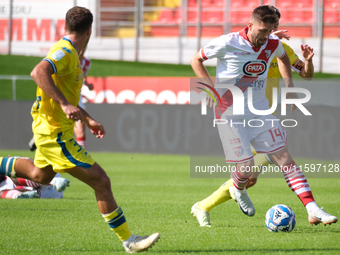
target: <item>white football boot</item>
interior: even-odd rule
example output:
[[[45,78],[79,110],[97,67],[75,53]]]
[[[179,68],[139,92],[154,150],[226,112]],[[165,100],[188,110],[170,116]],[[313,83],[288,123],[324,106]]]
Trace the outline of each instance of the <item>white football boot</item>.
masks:
[[[52,181],[51,182],[51,186],[52,184],[55,188],[56,186],[57,191],[60,192],[64,191],[69,185],[70,184],[70,180],[66,179],[67,178],[58,177],[54,177]]]
[[[210,220],[210,214],[209,212],[204,210],[199,207],[198,202],[194,204],[191,209],[191,213],[198,221],[201,227],[211,227]]]
[[[123,246],[125,249],[127,253],[134,253],[142,251],[146,251],[150,248],[157,242],[160,237],[160,235],[159,233],[155,233],[149,236],[140,236],[132,234],[132,236],[127,240],[123,242]]]
[[[38,192],[35,190],[31,191],[27,191],[23,192],[16,196],[16,199],[27,199],[38,198],[39,196]]]
[[[339,219],[335,216],[329,214],[324,211],[322,207],[321,209],[319,209],[310,214],[309,213],[308,219],[311,225],[316,225],[320,223],[322,223],[325,225],[333,223],[336,223],[338,220]]]
[[[238,190],[233,186],[232,185],[229,189],[231,198],[238,203],[239,207],[244,214],[248,216],[254,216],[255,214],[255,210],[254,206],[247,193],[245,187],[243,191]]]

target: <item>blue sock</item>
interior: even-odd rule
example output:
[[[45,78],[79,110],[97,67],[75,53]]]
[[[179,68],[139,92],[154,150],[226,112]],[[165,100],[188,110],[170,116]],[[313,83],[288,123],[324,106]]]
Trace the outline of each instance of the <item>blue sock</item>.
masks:
[[[15,176],[15,172],[14,168],[15,162],[17,158],[11,157],[0,157],[0,174],[6,176],[10,177],[14,177]]]

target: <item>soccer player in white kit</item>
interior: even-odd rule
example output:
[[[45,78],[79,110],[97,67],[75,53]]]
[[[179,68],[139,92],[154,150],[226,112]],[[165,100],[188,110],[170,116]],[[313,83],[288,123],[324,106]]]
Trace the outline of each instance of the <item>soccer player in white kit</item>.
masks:
[[[0,198],[15,199],[20,199],[43,198],[52,198],[56,199],[63,198],[63,192],[69,184],[71,182],[67,179],[62,177],[58,172],[49,185],[42,185],[38,183],[22,178],[11,178],[6,176],[0,175]]]
[[[320,210],[314,200],[307,181],[303,174],[290,155],[286,146],[286,135],[278,121],[267,121],[268,119],[276,120],[275,115],[254,115],[247,105],[248,97],[252,98],[253,108],[261,111],[269,109],[268,101],[265,95],[266,82],[269,65],[274,57],[277,57],[278,62],[282,67],[281,72],[287,87],[293,87],[290,61],[281,43],[277,37],[270,34],[278,20],[274,9],[269,6],[260,6],[254,9],[250,21],[245,29],[235,33],[231,33],[215,39],[197,53],[191,60],[191,64],[196,75],[204,82],[213,87],[214,85],[202,61],[209,59],[217,58],[216,78],[217,84],[231,84],[237,87],[243,92],[244,102],[244,112],[242,116],[233,115],[234,106],[242,97],[233,96],[235,89],[217,88],[222,103],[214,108],[216,119],[228,124],[218,125],[219,134],[224,148],[226,163],[236,163],[236,169],[232,173],[233,185],[231,193],[244,214],[252,217],[255,213],[255,207],[248,196],[245,188],[252,173],[251,169],[254,165],[253,155],[250,147],[250,143],[258,153],[267,153],[276,165],[281,166],[287,181],[301,178],[303,187],[300,191],[307,196],[302,199],[308,202],[309,209]],[[335,216],[327,214],[329,224],[338,220]],[[291,98],[297,98],[296,93],[286,94]],[[211,106],[213,102],[209,97],[208,102]],[[262,123],[261,128],[257,127],[258,123]],[[292,106],[293,111],[297,106]]]

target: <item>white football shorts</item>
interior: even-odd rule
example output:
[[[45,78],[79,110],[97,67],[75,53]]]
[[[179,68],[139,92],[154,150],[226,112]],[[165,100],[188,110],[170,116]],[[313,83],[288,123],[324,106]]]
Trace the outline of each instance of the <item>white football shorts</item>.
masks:
[[[263,153],[270,154],[282,150],[286,145],[286,131],[283,130],[279,121],[274,115],[267,115],[265,116],[255,116],[251,118],[243,119],[239,117],[223,116],[220,122],[216,123],[222,143],[225,155],[226,163],[240,163],[248,161],[254,157],[250,146],[251,144],[258,153]]]

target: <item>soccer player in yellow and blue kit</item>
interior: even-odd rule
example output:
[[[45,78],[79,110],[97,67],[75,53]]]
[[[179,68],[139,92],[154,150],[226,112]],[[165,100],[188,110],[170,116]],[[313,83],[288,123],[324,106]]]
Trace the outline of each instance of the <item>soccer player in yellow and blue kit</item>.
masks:
[[[302,172],[298,179],[293,180],[285,175],[286,182],[290,187],[293,192],[297,195],[307,210],[309,216],[308,218],[311,225],[322,223],[325,225],[333,223],[338,221],[337,217],[331,215],[325,212],[317,206],[314,199],[308,183]],[[200,225],[201,226],[210,227],[210,210],[218,205],[230,200],[231,198],[235,200],[235,196],[233,190],[233,179],[231,179],[224,183],[223,183],[221,187],[208,197],[196,203],[192,207],[191,212],[197,219]],[[289,57],[292,69],[302,77],[307,80],[311,80],[314,75],[314,68],[312,60],[314,55],[313,50],[309,45],[301,45],[301,51],[305,61],[300,60],[293,50],[286,43],[282,42],[284,49]],[[279,80],[281,76],[277,60],[275,57],[270,66],[268,74],[266,90],[266,96],[269,102],[270,107],[272,104],[272,98],[273,88],[279,88]],[[253,148],[254,160],[254,165],[259,167],[267,165],[274,162],[272,162],[269,155],[263,154],[258,154]],[[255,185],[258,177],[261,171],[253,172],[246,186],[247,189]],[[274,26],[274,34],[278,35],[280,39],[284,38],[289,39],[289,36],[285,35],[286,30],[278,31],[279,22]],[[310,190],[306,192],[300,191],[298,186],[306,187]],[[278,9],[274,7],[280,20],[281,15]],[[297,186],[291,184],[295,182],[301,184]]]
[[[75,121],[83,121],[97,138],[103,138],[106,132],[103,126],[89,115],[85,110],[78,106],[80,91],[83,81],[83,74],[78,55],[80,51],[86,47],[90,37],[93,18],[92,13],[86,8],[75,6],[66,13],[66,27],[65,36],[52,46],[47,56],[32,70],[31,75],[38,86],[36,96],[36,100],[31,109],[33,120],[32,125],[37,148],[34,162],[26,158],[6,157],[0,157],[0,174],[12,177],[16,176],[28,179],[38,183],[45,184],[49,183],[57,173],[68,173],[94,189],[98,207],[104,219],[122,242],[126,251],[130,253],[145,250],[151,247],[160,237],[159,233],[155,233],[149,236],[140,236],[132,234],[128,226],[122,210],[117,204],[112,193],[110,179],[103,170],[83,147],[78,144],[73,133]]]

